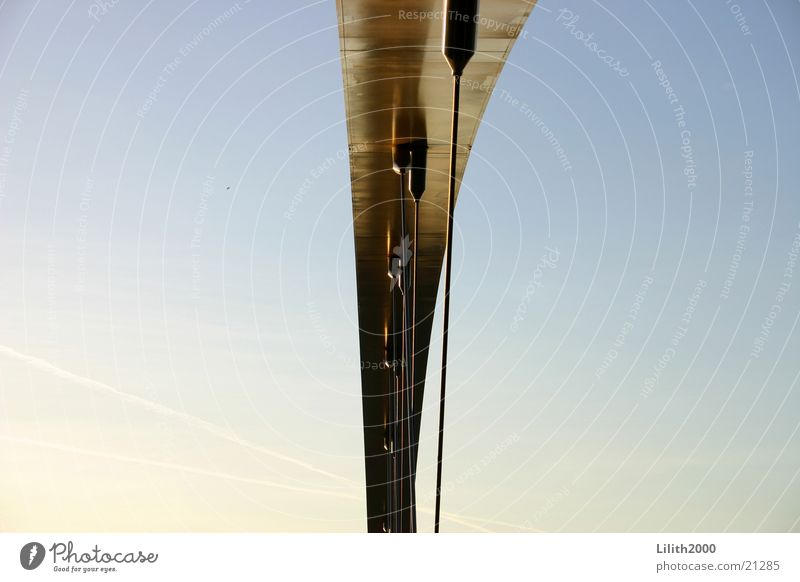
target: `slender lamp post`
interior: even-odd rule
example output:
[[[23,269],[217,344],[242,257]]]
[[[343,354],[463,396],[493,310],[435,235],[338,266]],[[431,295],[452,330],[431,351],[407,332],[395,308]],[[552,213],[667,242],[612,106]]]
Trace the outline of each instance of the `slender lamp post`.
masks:
[[[451,69],[453,80],[453,91],[450,160],[447,214],[445,282],[444,311],[443,321],[441,378],[436,489],[435,520],[434,532],[439,533],[440,517],[443,448],[445,404],[451,277],[452,265],[453,213],[455,201],[458,127],[459,113],[460,81],[465,67],[475,52],[479,0],[444,0],[444,19],[442,51]]]

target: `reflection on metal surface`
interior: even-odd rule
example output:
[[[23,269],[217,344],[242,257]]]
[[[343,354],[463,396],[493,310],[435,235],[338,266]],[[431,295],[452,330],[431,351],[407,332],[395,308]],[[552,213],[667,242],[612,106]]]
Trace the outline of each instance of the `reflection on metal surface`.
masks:
[[[424,381],[432,321],[442,264],[447,216],[448,164],[450,137],[451,70],[442,53],[442,0],[337,0],[349,145],[356,260],[360,352],[363,361],[385,361],[401,351],[402,312],[386,278],[392,248],[401,244],[398,176],[393,170],[393,146],[419,140],[427,140],[427,165],[425,195],[419,201],[418,233],[412,250],[417,280],[413,327],[416,352],[414,360],[412,418],[396,415],[405,429],[402,440],[390,439],[392,452],[386,450],[387,435],[393,435],[392,414],[401,413],[392,396],[399,373],[410,373],[406,361],[390,368],[362,369],[362,384],[368,526],[369,532],[413,530],[413,489]],[[524,0],[485,0],[481,5],[476,52],[464,76],[466,91],[462,91],[456,178],[460,182],[477,129],[499,73],[535,2]],[[395,490],[406,493],[402,500],[387,495],[393,478]],[[412,223],[411,204],[406,204],[404,223]]]

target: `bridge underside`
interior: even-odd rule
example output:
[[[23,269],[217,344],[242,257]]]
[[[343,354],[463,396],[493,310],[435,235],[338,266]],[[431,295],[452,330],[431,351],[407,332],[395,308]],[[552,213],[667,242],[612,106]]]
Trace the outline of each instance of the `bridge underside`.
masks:
[[[368,531],[415,531],[414,482],[428,350],[445,243],[452,81],[450,70],[441,53],[442,0],[337,0],[349,147],[355,242],[367,498]],[[460,182],[477,129],[504,63],[535,2],[524,0],[485,0],[480,4],[477,50],[462,79],[457,178]],[[413,203],[409,197],[405,205],[406,231],[417,244],[411,247],[410,265],[416,260],[417,284],[416,317],[415,325],[416,349],[413,390],[403,390],[402,374],[410,374],[407,353],[404,361],[400,334],[403,327],[402,287],[409,284],[410,270],[404,270],[403,284],[391,286],[392,255],[404,262],[402,250],[400,178],[393,170],[392,147],[419,140],[427,141],[427,186],[419,207],[418,233],[413,232]]]

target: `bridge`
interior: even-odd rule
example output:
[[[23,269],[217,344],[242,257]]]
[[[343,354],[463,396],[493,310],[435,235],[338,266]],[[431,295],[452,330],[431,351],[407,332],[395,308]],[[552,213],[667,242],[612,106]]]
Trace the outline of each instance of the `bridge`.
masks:
[[[370,532],[416,532],[415,479],[421,421],[436,422],[421,416],[432,326],[447,245],[448,209],[451,150],[453,71],[443,55],[443,28],[447,13],[478,2],[445,2],[438,0],[337,0],[338,19],[349,147],[355,245],[367,503],[367,527]],[[527,0],[483,0],[473,20],[476,32],[475,51],[461,78],[455,161],[453,202],[457,201],[457,193],[481,120],[503,66],[535,3]]]

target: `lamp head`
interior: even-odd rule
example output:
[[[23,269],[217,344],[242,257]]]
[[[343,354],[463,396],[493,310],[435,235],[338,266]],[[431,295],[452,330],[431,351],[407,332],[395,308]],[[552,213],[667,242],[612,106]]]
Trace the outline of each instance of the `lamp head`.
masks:
[[[401,174],[408,170],[411,163],[411,154],[407,144],[396,144],[392,146],[393,165],[393,169],[397,174]]]
[[[421,139],[410,143],[410,161],[409,184],[409,190],[417,202],[421,199],[426,187],[427,148],[427,140]]]
[[[444,0],[444,23],[442,51],[450,66],[453,76],[462,76],[465,67],[474,54],[476,45],[478,10],[479,0]]]

